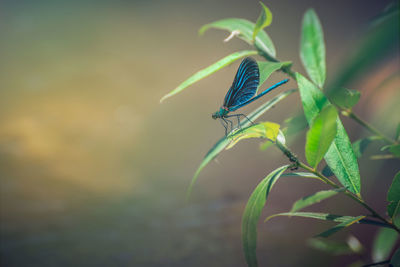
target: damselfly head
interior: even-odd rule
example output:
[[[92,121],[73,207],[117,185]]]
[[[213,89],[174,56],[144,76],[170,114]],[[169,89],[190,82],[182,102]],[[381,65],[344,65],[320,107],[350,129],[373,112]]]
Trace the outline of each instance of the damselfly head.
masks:
[[[218,112],[216,112],[212,114],[212,118],[215,119],[217,119],[219,117]]]

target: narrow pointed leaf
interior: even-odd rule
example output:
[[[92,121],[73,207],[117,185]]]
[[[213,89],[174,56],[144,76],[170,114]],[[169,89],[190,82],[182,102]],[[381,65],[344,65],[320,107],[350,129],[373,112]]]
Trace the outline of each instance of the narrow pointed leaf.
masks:
[[[302,28],[302,32],[300,50],[300,56],[303,64],[311,80],[321,88],[323,87],[326,76],[325,53],[325,47],[322,28],[318,17],[313,9],[309,9],[304,15],[303,19]]]
[[[379,140],[381,140],[381,137],[377,136],[371,136],[369,137],[360,139],[356,141],[352,144],[352,147],[356,157],[359,158],[361,157],[368,146],[368,145],[374,141]]]
[[[284,212],[286,213],[281,213],[272,215],[266,218],[264,222],[265,222],[275,217],[281,216],[285,216],[292,217],[292,216],[297,217],[301,217],[310,218],[328,221],[340,222],[344,222],[355,219],[356,217],[351,216],[347,216],[337,215],[327,213],[307,212]]]
[[[394,248],[394,246],[399,236],[397,232],[395,230],[386,228],[380,228],[377,233],[373,244],[372,253],[372,258],[374,262],[377,262],[382,261],[387,259]]]
[[[316,168],[319,163],[322,159],[330,147],[332,142],[336,135],[337,127],[337,123],[336,123],[338,114],[336,108],[331,105],[326,105],[321,111],[314,119],[311,127],[307,134],[306,144],[305,151],[306,158],[311,167]]]
[[[252,267],[257,265],[256,251],[257,239],[257,224],[263,208],[264,207],[269,193],[272,187],[279,178],[284,171],[288,169],[289,165],[280,167],[272,172],[259,183],[251,195],[247,203],[242,219],[242,243],[246,261],[248,266]]]
[[[400,211],[400,172],[398,172],[395,176],[391,185],[388,191],[387,198],[388,202],[389,200],[389,204],[387,207],[387,211],[390,217],[394,218]]]
[[[252,35],[254,30],[255,24],[249,21],[244,19],[232,18],[227,18],[210,23],[205,25],[199,30],[199,34],[201,35],[206,31],[211,28],[215,28],[220,29],[227,30],[231,32],[238,31],[239,33],[238,37],[251,45],[255,44],[254,45],[257,49],[261,51],[270,57],[275,58],[276,55],[275,48],[270,38],[264,30],[260,30],[256,37],[254,43],[252,39]]]
[[[188,197],[189,197],[193,187],[200,173],[205,166],[216,157],[219,153],[225,149],[225,148],[231,141],[225,136],[219,140],[208,152],[202,161],[200,165],[194,175],[188,190]],[[281,93],[272,99],[266,102],[250,114],[248,117],[253,122],[263,114],[270,109],[279,102],[291,94],[297,91],[296,89],[292,89]],[[249,126],[251,124],[248,120],[244,120],[240,123],[242,128]]]
[[[308,196],[304,197],[300,199],[294,203],[290,212],[295,212],[305,208],[316,203],[318,203],[337,194],[338,193],[344,191],[344,187],[339,189],[327,190],[320,191]]]
[[[339,117],[337,119],[337,131],[334,139],[324,158],[327,163],[342,185],[355,194],[360,194],[361,185],[360,184],[360,177],[358,163],[353,151],[349,138],[343,126]],[[299,73],[296,73],[296,76],[298,84],[303,107],[306,118],[309,123],[317,116],[324,106],[329,104],[329,102],[321,91],[317,88],[309,81]]]
[[[259,32],[261,30],[268,26],[272,23],[272,13],[267,6],[265,6],[261,1],[260,3],[262,7],[261,13],[259,17],[256,22],[254,30],[252,37],[253,43],[255,39],[255,38]]]
[[[333,234],[341,230],[354,224],[354,223],[358,223],[361,220],[367,216],[358,216],[353,218],[352,218],[344,221],[337,225],[317,235],[319,237],[328,237]]]
[[[280,125],[272,122],[262,122],[264,123],[255,124],[228,135],[228,139],[231,139],[231,143],[228,145],[226,149],[230,149],[231,148],[235,145],[241,140],[251,138],[265,138],[270,140],[273,142],[275,142],[279,133],[279,131]]]
[[[283,62],[277,62],[261,61],[257,61],[259,67],[260,79],[259,86],[257,90],[258,91],[264,83],[270,76],[273,73],[285,67],[287,67],[291,65],[293,63],[289,61]]]
[[[169,93],[161,98],[160,102],[161,102],[170,97],[180,92],[189,86],[210,75],[230,64],[239,59],[248,56],[252,55],[256,55],[257,53],[256,51],[248,50],[243,50],[245,51],[241,51],[233,53],[229,55],[209,66],[199,71],[190,77]]]
[[[289,172],[291,173],[286,173],[281,176],[287,176],[287,177],[291,176],[296,177],[300,177],[316,179],[320,179],[319,177],[312,173],[304,172]]]

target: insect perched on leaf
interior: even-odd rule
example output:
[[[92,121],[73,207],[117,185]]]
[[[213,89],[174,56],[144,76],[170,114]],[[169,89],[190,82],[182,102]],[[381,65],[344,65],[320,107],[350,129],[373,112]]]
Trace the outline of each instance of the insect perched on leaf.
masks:
[[[241,63],[236,74],[232,85],[226,95],[222,106],[219,111],[212,114],[212,118],[215,119],[219,118],[221,123],[225,129],[225,135],[227,135],[228,126],[230,125],[230,129],[233,130],[233,122],[227,118],[236,117],[238,121],[238,127],[240,127],[240,115],[251,121],[245,114],[236,114],[228,115],[228,114],[252,102],[266,94],[272,90],[289,81],[287,79],[283,80],[270,87],[261,93],[254,97],[259,84],[259,68],[257,63],[252,57],[246,57]]]

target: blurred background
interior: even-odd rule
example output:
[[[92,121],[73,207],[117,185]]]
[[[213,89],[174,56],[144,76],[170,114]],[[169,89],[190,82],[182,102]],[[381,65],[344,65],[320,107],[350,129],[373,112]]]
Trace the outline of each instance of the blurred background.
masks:
[[[209,30],[201,39],[196,32],[204,24],[227,17],[240,17],[255,21],[260,13],[258,1],[183,1],[139,0],[135,1],[0,1],[0,264],[6,266],[245,266],[240,237],[241,216],[248,198],[257,183],[271,171],[287,162],[275,147],[260,152],[258,140],[248,140],[223,153],[202,172],[189,202],[185,202],[185,194],[191,178],[205,154],[224,133],[223,127],[210,116],[218,109],[232,81],[239,62],[233,64],[160,104],[159,99],[196,71],[235,51],[249,47],[239,39],[222,43],[228,32]],[[301,19],[306,9],[313,6],[320,18],[326,39],[328,80],[334,76],[368,29],[370,22],[390,1],[358,0],[322,1],[312,0],[292,1],[270,0],[264,2],[274,14],[273,24],[266,30],[276,45],[278,59],[294,61],[293,69],[305,73],[298,56]],[[362,225],[353,227],[353,235],[361,241],[367,251],[364,255],[335,257],[308,247],[305,240],[330,227],[330,223],[298,218],[277,218],[259,225],[258,255],[261,266],[342,266],[360,259],[370,262],[369,253],[376,227]],[[392,137],[399,120],[399,52],[395,51],[348,87],[362,91],[362,98],[354,111]],[[386,192],[400,164],[397,160],[372,161],[366,156],[359,161],[362,175],[362,196],[375,208],[384,214]],[[299,198],[326,187],[318,182],[301,179],[281,179],[273,189],[262,217],[289,210],[293,202]],[[340,195],[314,206],[312,210],[347,215],[358,215],[366,211]],[[261,118],[279,123],[301,110],[299,94],[293,94]],[[352,142],[368,134],[354,122],[343,118]],[[290,146],[303,159],[304,136],[304,131]],[[281,91],[296,87],[292,81],[261,101],[266,101]],[[332,236],[332,240],[341,240],[350,236],[347,230]],[[269,79],[271,85],[285,77],[278,72]],[[262,102],[256,102],[243,110],[248,113]],[[378,153],[379,145],[368,149],[370,154]]]

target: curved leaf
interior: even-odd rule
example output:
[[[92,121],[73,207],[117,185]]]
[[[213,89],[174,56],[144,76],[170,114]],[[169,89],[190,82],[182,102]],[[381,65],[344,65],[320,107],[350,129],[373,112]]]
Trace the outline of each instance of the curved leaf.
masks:
[[[271,189],[274,184],[284,171],[288,169],[290,165],[286,165],[277,169],[272,172],[259,183],[251,195],[247,203],[242,219],[242,240],[243,248],[246,260],[248,266],[257,266],[256,250],[257,240],[257,224],[263,208],[264,207],[269,193]]]
[[[272,23],[272,14],[268,7],[266,7],[262,2],[258,2],[261,4],[262,8],[261,13],[259,17],[256,22],[254,30],[252,37],[253,43],[255,39],[255,38],[260,30],[261,30],[268,26]]]
[[[386,228],[381,228],[377,233],[373,244],[372,253],[372,257],[373,261],[377,262],[385,260],[388,258],[396,243],[397,238],[398,240],[398,235],[395,230]]]
[[[331,197],[335,195],[340,192],[342,192],[346,189],[342,188],[341,188],[339,189],[327,190],[323,190],[302,198],[298,200],[294,203],[290,212],[295,212],[309,206]]]
[[[302,28],[302,32],[300,48],[300,56],[303,64],[311,80],[321,88],[323,87],[326,76],[325,53],[325,47],[322,28],[318,17],[313,9],[308,9],[304,15],[303,19]]]
[[[189,197],[193,187],[202,169],[222,151],[229,144],[230,140],[225,136],[219,140],[208,152],[202,161],[200,165],[194,175],[191,182],[189,187],[187,196]],[[248,117],[251,121],[254,121],[271,108],[279,102],[291,94],[297,91],[296,89],[292,89],[281,93],[272,99],[266,102],[250,114]],[[246,127],[251,124],[248,120],[244,120],[240,123],[241,127]]]
[[[336,105],[343,108],[350,109],[357,104],[360,98],[361,94],[359,91],[347,89],[348,88],[340,88],[336,90],[330,95],[330,100]]]
[[[350,236],[347,242],[341,242],[322,239],[313,238],[308,240],[308,245],[313,248],[322,251],[330,253],[334,255],[343,255],[357,253],[361,253],[363,249],[362,245],[361,244],[354,236]]]
[[[335,138],[324,157],[331,170],[342,184],[352,192],[359,195],[361,190],[359,169],[357,160],[355,156],[348,136],[343,126],[339,117],[337,119],[337,132]],[[329,104],[329,102],[321,91],[313,84],[300,74],[296,72],[296,76],[298,84],[303,107],[306,118],[309,124],[311,123],[313,119],[317,116],[324,106]]]
[[[239,33],[238,37],[251,45],[253,44],[252,37],[253,31],[255,27],[255,24],[249,21],[244,19],[232,18],[228,18],[220,20],[207,24],[200,28],[199,33],[201,35],[206,31],[211,28],[215,28],[220,29],[227,30],[231,32],[238,31]],[[260,30],[255,39],[254,46],[261,51],[265,53],[270,57],[274,58],[276,55],[275,48],[270,38],[264,30]]]
[[[239,59],[243,57],[257,54],[257,51],[247,50],[236,52],[225,57],[211,65],[197,72],[183,82],[177,87],[169,93],[161,98],[160,102],[164,101],[165,99],[170,97],[180,92],[189,86],[210,75],[230,64]]]
[[[272,215],[266,218],[264,222],[266,222],[271,219],[275,217],[282,216],[286,216],[293,217],[291,216],[299,217],[312,218],[322,220],[338,222],[345,222],[357,218],[352,216],[348,216],[336,215],[327,213],[307,212],[284,212],[286,213],[281,213]]]
[[[338,114],[336,108],[331,105],[326,105],[321,111],[314,119],[312,125],[310,129],[307,133],[305,152],[306,158],[311,167],[315,169],[326,153],[331,145],[334,138],[335,138],[337,129],[337,123],[336,123]]]

